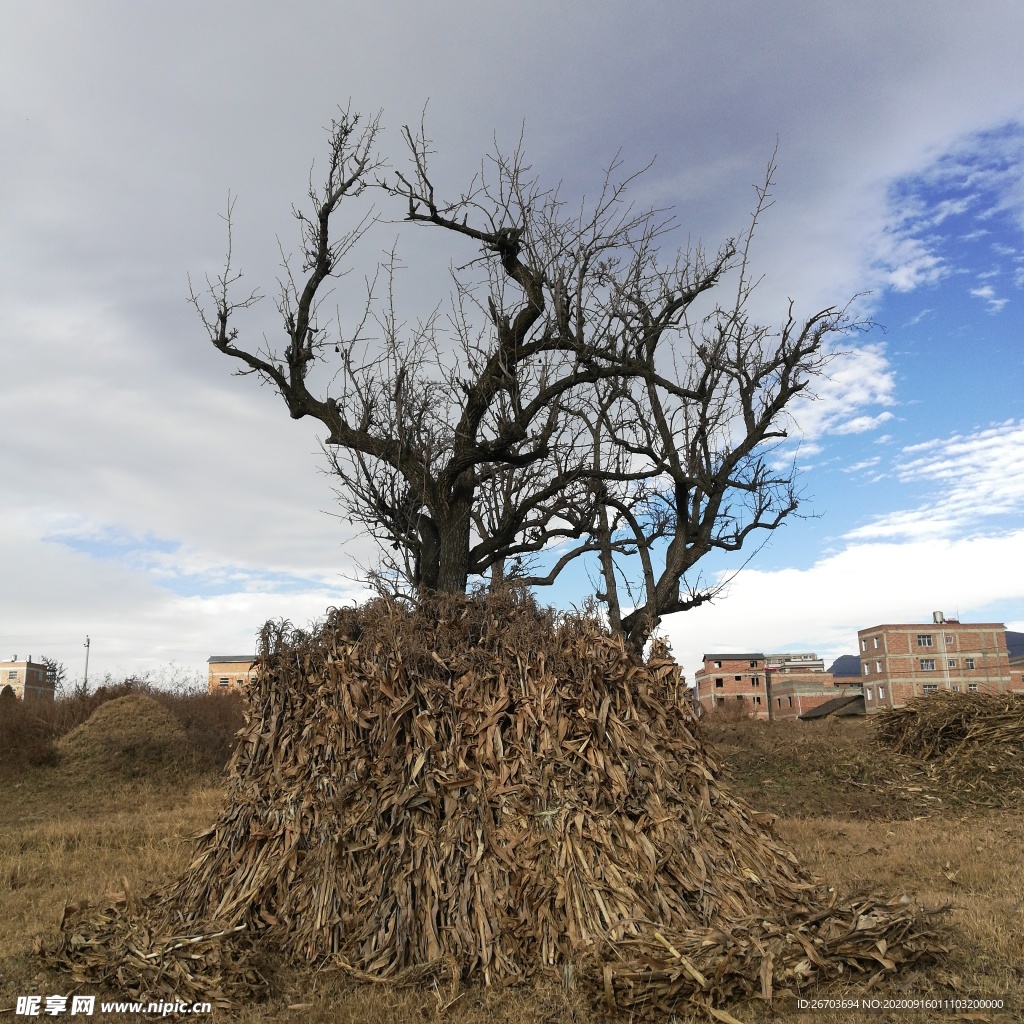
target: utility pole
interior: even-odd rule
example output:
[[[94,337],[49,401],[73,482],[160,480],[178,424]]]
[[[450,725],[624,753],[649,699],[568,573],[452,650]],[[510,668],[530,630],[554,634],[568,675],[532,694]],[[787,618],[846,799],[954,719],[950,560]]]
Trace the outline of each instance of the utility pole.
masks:
[[[84,646],[86,650],[84,682],[84,686],[87,690],[88,682],[88,669],[90,645],[90,638],[87,634],[87,637]]]

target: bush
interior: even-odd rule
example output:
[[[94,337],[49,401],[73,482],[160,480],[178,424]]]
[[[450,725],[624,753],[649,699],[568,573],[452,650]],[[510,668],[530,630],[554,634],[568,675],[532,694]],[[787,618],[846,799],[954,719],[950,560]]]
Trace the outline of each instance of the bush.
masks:
[[[139,694],[151,697],[176,716],[186,734],[186,760],[188,767],[201,771],[218,770],[225,765],[231,752],[235,734],[242,725],[242,701],[239,695],[210,694],[192,685],[169,690],[157,687],[146,678],[128,678],[116,683],[108,675],[94,691],[79,686],[53,700],[22,701],[12,696],[0,697],[0,765],[12,769],[55,765],[59,760],[58,743],[63,737],[85,722],[104,704],[126,696]]]
[[[713,709],[707,712],[707,718],[716,723],[732,723],[744,721],[752,717],[754,706],[747,700],[730,699],[717,701]]]

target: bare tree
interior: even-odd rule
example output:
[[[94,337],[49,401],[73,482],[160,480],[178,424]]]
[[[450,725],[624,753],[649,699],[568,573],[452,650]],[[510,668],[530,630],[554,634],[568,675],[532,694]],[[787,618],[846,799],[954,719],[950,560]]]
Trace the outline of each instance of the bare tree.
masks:
[[[44,656],[41,660],[45,667],[47,684],[54,689],[55,694],[60,695],[63,693],[65,684],[68,678],[68,673],[65,664],[55,659]]]
[[[493,585],[510,575],[529,585],[549,584],[572,560],[591,553],[599,559],[612,626],[637,644],[663,615],[701,603],[711,592],[694,587],[689,573],[711,549],[738,550],[752,533],[773,530],[798,507],[792,472],[772,472],[765,448],[785,435],[786,409],[823,368],[829,336],[847,327],[844,311],[828,308],[797,324],[792,315],[774,332],[748,318],[748,242],[768,196],[771,168],[745,240],[728,242],[712,257],[697,247],[665,261],[659,248],[674,224],[664,210],[634,210],[627,193],[636,175],[622,176],[618,159],[608,170],[597,198],[571,209],[556,190],[543,190],[524,163],[521,149],[487,159],[469,187],[450,200],[439,199],[429,170],[430,147],[423,131],[404,130],[410,169],[385,176],[375,150],[380,124],[345,112],[331,125],[327,174],[321,187],[309,189],[311,213],[296,212],[304,239],[301,271],[287,265],[277,305],[284,325],[285,350],[243,348],[233,320],[259,293],[237,298],[230,252],[223,274],[208,283],[208,300],[190,293],[214,345],[279,390],[293,418],[313,416],[327,428],[324,442],[345,512],[378,539],[385,573],[422,591],[464,591],[473,577],[489,576]],[[405,220],[469,246],[469,261],[452,272],[451,303],[410,326],[396,313],[394,253],[371,279],[355,331],[329,339],[318,315],[324,284],[342,272],[342,262],[373,221],[367,216],[334,239],[334,222],[343,202],[372,187],[404,202]],[[738,279],[734,300],[696,312],[716,287]],[[319,364],[335,370],[317,395],[311,377]],[[625,566],[632,558],[642,567],[634,581]]]
[[[596,533],[600,556],[600,600],[606,604],[611,626],[638,648],[665,615],[693,608],[714,598],[725,586],[691,575],[710,551],[738,552],[754,537],[765,537],[800,507],[794,465],[778,461],[777,446],[786,436],[793,399],[807,391],[830,359],[829,337],[864,326],[851,321],[845,308],[828,307],[799,322],[790,301],[783,324],[777,330],[752,322],[747,308],[757,282],[750,277],[750,247],[759,219],[768,206],[775,167],[773,159],[757,192],[757,204],[735,259],[735,288],[730,304],[716,303],[700,317],[687,304],[668,322],[651,312],[669,310],[677,283],[656,270],[615,283],[615,302],[621,322],[630,325],[632,363],[587,413],[595,470],[627,463],[636,471],[632,479],[595,471],[597,504]]]

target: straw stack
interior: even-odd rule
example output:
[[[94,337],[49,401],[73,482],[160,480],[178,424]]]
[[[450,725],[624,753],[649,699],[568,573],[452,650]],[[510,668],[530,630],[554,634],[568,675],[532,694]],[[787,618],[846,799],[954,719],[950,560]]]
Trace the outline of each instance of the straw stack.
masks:
[[[196,858],[184,876],[131,915],[83,907],[68,915],[52,958],[84,980],[110,981],[148,993],[160,984],[157,970],[123,969],[160,949],[159,966],[174,961],[175,989],[203,991],[208,960],[221,992],[235,994],[254,984],[253,948],[335,965],[359,978],[400,982],[430,974],[490,984],[523,978],[545,969],[583,981],[612,1007],[666,1009],[684,1000],[707,1007],[755,993],[767,999],[852,973],[888,974],[943,951],[911,906],[868,898],[844,905],[806,874],[772,830],[770,816],[756,813],[720,785],[717,761],[696,736],[679,690],[679,670],[661,646],[644,665],[591,621],[557,621],[525,597],[509,594],[436,600],[416,611],[380,599],[359,610],[335,611],[311,633],[269,624],[263,631],[247,722],[230,767],[227,805],[219,820],[198,839]],[[237,952],[206,952],[213,939]]]
[[[909,701],[904,707],[883,712],[876,717],[874,736],[878,744],[921,763],[932,775],[969,802],[998,806],[1018,806],[1024,794],[1024,696],[1009,694],[998,695],[944,691]]]

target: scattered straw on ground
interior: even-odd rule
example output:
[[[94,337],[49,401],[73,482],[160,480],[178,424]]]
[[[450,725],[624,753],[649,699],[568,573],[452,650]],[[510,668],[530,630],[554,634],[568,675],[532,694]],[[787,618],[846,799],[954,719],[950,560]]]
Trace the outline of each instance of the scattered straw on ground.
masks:
[[[939,780],[972,802],[995,806],[1010,806],[1019,803],[1024,795],[1024,697],[1016,695],[999,695],[942,692],[910,701],[906,706],[881,713],[874,722],[876,743],[916,762],[930,779]]]
[[[184,750],[187,740],[186,733],[174,715],[155,700],[143,694],[131,694],[103,703],[87,720],[63,737],[58,745],[61,763],[68,770],[88,774],[131,771],[145,764],[170,758]]]
[[[679,669],[662,648],[642,665],[591,622],[556,622],[529,600],[511,595],[437,601],[417,613],[380,599],[359,610],[335,611],[311,634],[271,625],[264,628],[247,725],[231,762],[226,809],[198,842],[195,861],[179,881],[142,901],[121,893],[106,907],[69,906],[49,959],[78,979],[138,992],[233,999],[260,991],[254,949],[333,966],[361,979],[399,983],[431,976],[499,984],[548,970],[586,985],[610,1007],[665,1010],[684,1003],[711,1008],[751,994],[769,1000],[843,977],[871,983],[944,953],[925,919],[908,904],[869,897],[847,903],[809,877],[772,829],[771,816],[756,813],[721,785],[716,759],[694,734],[690,712],[679,699]]]

